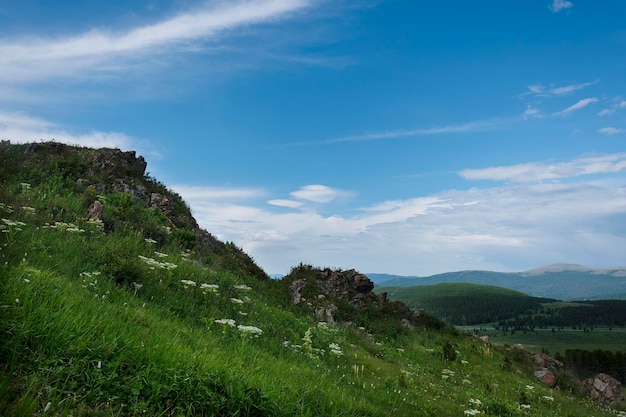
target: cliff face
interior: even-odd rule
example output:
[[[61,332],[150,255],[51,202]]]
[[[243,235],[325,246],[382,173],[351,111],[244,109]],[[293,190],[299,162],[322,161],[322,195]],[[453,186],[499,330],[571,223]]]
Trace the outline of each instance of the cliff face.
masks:
[[[200,227],[192,215],[190,209],[180,196],[146,174],[147,162],[133,151],[124,152],[118,149],[104,148],[96,149],[72,146],[54,142],[47,142],[16,145],[4,140],[0,145],[0,183],[7,183],[16,177],[21,181],[35,185],[51,181],[51,192],[69,191],[82,196],[85,205],[82,216],[91,220],[103,222],[104,230],[108,232],[125,223],[129,225],[136,223],[137,207],[150,210],[157,216],[164,217],[169,229],[184,246],[194,246],[202,253],[215,255],[219,263],[235,270],[241,270],[260,279],[268,279],[267,275],[248,255],[231,243],[222,242]],[[102,195],[114,195],[116,204],[106,199]],[[158,231],[152,230],[152,234],[159,235]]]

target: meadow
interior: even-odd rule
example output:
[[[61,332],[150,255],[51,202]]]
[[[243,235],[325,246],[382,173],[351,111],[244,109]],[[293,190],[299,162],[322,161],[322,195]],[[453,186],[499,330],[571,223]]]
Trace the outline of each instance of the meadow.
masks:
[[[626,331],[622,329],[597,328],[588,332],[581,330],[564,329],[560,330],[543,329],[532,331],[520,331],[504,333],[500,330],[496,330],[487,326],[464,326],[460,328],[472,332],[476,329],[482,329],[476,331],[477,334],[489,336],[492,342],[499,345],[510,345],[521,344],[527,349],[536,352],[547,351],[552,354],[563,353],[569,349],[597,350],[597,349],[626,352]]]

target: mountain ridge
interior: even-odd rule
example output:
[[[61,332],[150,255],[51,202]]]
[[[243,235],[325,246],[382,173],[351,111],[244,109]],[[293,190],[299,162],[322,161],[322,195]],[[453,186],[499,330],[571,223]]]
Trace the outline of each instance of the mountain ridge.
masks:
[[[520,272],[502,272],[479,270],[466,270],[437,274],[423,277],[415,276],[401,276],[389,274],[367,274],[375,283],[377,287],[386,287],[399,286],[403,287],[455,282],[494,285],[522,292],[532,296],[567,300],[594,299],[626,299],[626,267],[606,268],[593,268],[575,264],[556,263]]]

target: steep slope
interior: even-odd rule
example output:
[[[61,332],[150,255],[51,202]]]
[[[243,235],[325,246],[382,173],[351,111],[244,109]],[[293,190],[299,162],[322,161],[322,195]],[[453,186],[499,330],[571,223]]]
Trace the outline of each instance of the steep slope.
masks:
[[[119,416],[154,415],[183,416],[341,416],[441,416],[478,414],[516,416],[534,415],[615,415],[599,404],[573,398],[575,386],[561,378],[558,393],[538,383],[532,376],[533,363],[524,351],[500,349],[447,326],[423,312],[415,316],[405,305],[389,302],[366,291],[371,285],[355,271],[333,271],[306,266],[296,267],[285,280],[270,280],[245,253],[199,229],[182,200],[155,180],[145,176],[145,160],[117,150],[76,148],[52,143],[18,145],[0,144],[0,415]],[[315,310],[338,308],[330,320],[321,321]],[[353,285],[354,293],[343,289],[341,282]],[[293,304],[296,293],[307,301]],[[339,287],[327,285],[332,280],[340,281]]]

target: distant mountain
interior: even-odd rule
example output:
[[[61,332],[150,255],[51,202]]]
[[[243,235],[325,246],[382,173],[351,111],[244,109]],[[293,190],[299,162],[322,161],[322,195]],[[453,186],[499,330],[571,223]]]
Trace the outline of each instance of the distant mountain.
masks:
[[[554,264],[522,272],[509,273],[488,271],[462,271],[439,274],[425,277],[411,276],[401,276],[386,274],[368,274],[369,278],[374,281],[377,287],[405,287],[429,285],[443,283],[468,283],[497,286],[522,292],[532,296],[565,300],[573,300],[626,299],[626,267],[616,268],[590,268],[585,266],[573,264]]]

